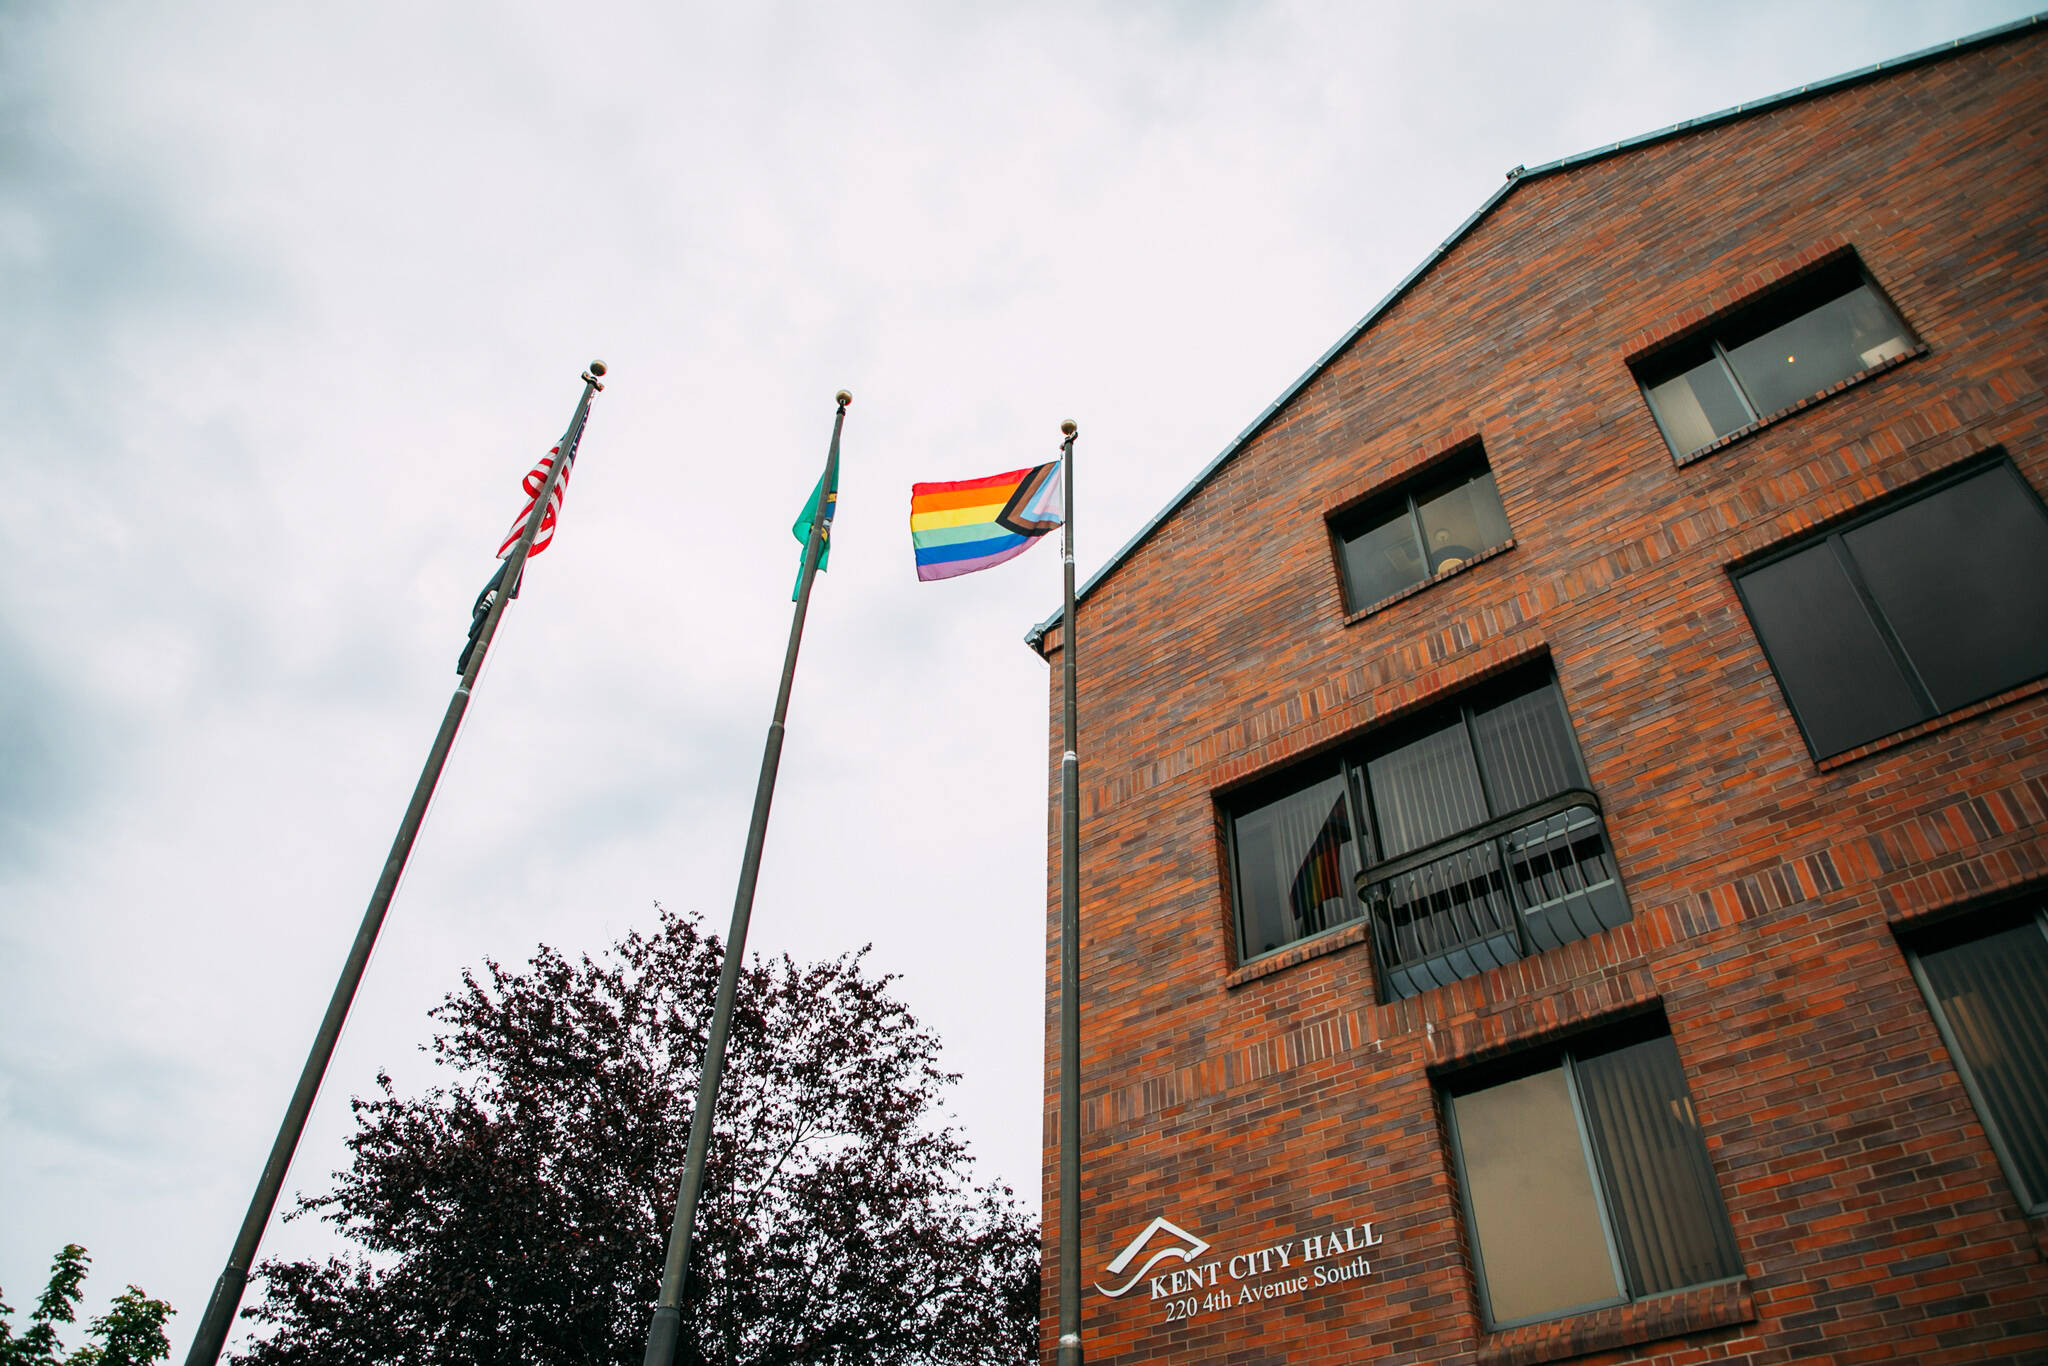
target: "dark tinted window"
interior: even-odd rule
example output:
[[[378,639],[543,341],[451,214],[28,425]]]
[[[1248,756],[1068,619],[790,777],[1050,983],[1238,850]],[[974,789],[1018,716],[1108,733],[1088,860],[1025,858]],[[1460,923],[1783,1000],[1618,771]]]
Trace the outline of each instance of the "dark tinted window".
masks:
[[[1660,1022],[1648,1022],[1543,1056],[1532,1065],[1451,1083],[1446,1102],[1489,1324],[1498,1327],[1631,1300],[1740,1275],[1742,1269],[1671,1038]]]
[[[2048,671],[2048,527],[2039,504],[2011,466],[2002,465],[1844,532],[1844,545],[1939,711],[1951,709]]]
[[[1672,450],[1681,458],[1746,425],[1809,398],[1841,380],[1910,351],[1914,344],[1899,317],[1851,258],[1783,285],[1700,335],[1650,357],[1637,365],[1638,379]]]
[[[2024,1207],[2033,1213],[2048,1212],[2048,924],[2039,908],[2033,907],[1925,943],[1916,958],[1919,974],[1945,1038],[1988,1133]]]
[[[1456,458],[1447,471],[1428,476],[1333,521],[1332,530],[1339,544],[1348,610],[1360,610],[1434,576],[1454,570],[1473,557],[1508,541],[1510,531],[1493,477],[1480,450]]]
[[[1740,593],[1815,757],[1826,757],[2048,673],[2048,514],[2011,465],[2001,462],[1884,509],[1738,576]]]
[[[1801,720],[1814,754],[1824,757],[1919,721],[1923,713],[1862,596],[1857,592],[1834,545],[1825,542],[1742,576],[1742,595],[1772,663]]]

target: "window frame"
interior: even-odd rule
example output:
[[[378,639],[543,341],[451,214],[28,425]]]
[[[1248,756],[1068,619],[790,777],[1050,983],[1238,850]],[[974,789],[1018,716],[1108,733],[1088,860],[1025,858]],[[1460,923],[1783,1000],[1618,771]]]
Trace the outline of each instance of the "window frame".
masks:
[[[1236,808],[1251,798],[1270,791],[1292,796],[1334,776],[1341,778],[1345,803],[1355,842],[1360,838],[1359,813],[1345,751],[1341,749],[1305,759],[1267,777],[1220,795],[1231,929],[1238,968],[1257,964],[1294,949],[1369,922],[1370,917],[1361,905],[1353,915],[1321,930],[1285,942],[1254,955],[1246,955],[1244,913],[1240,890],[1242,886],[1236,826],[1241,814]],[[1323,760],[1332,766],[1319,777],[1307,777]],[[1355,896],[1346,888],[1347,901],[1355,902]]]
[[[1429,536],[1421,515],[1422,494],[1440,493],[1483,474],[1493,477],[1494,503],[1508,532],[1499,542],[1471,548],[1468,565],[1515,542],[1513,526],[1508,519],[1497,476],[1481,439],[1475,438],[1459,444],[1383,488],[1330,512],[1325,519],[1332,544],[1345,616],[1355,616],[1413,592],[1462,569],[1463,565],[1442,572],[1430,570]],[[1366,601],[1357,601],[1349,551],[1350,542],[1404,519],[1424,573],[1418,580]]]
[[[1952,920],[1902,944],[1908,965],[1940,1038],[2018,1205],[2026,1216],[2033,1218],[2048,1216],[2048,1189],[2035,1193],[2029,1187],[1993,1114],[1922,962],[1923,953],[1972,941],[2030,923],[2044,938],[2048,938],[2048,899],[2030,907],[2022,900],[1958,922]]]
[[[1451,834],[1462,835],[1513,814],[1513,810],[1501,811],[1498,776],[1483,762],[1476,733],[1476,717],[1481,705],[1537,691],[1535,687],[1514,686],[1533,683],[1539,676],[1537,671],[1518,671],[1502,678],[1479,682],[1375,730],[1338,752],[1353,799],[1354,828],[1371,841],[1376,851],[1372,863],[1361,863],[1368,870],[1414,853],[1416,848],[1391,857],[1376,853],[1381,846],[1379,814],[1372,797],[1368,771],[1369,763],[1435,731],[1454,714],[1487,812],[1484,820]],[[1555,697],[1579,772],[1590,782],[1590,773],[1554,668],[1541,675]],[[1428,847],[1437,841],[1428,841],[1416,849]]]
[[[1629,367],[1639,392],[1675,462],[1684,464],[1800,405],[1829,393],[1836,385],[1860,375],[1871,374],[1924,350],[1924,342],[1906,315],[1855,252],[1846,251],[1779,280],[1753,294],[1708,323],[1662,343],[1630,360]],[[1773,303],[1796,294],[1826,274],[1837,271],[1855,276],[1896,319],[1907,348],[1903,355],[1850,371],[1790,404],[1762,411],[1732,360],[1725,338],[1772,310]],[[1698,364],[1680,364],[1677,359],[1705,342],[1706,358],[1716,363],[1749,420],[1689,450],[1681,450],[1650,391],[1690,371]],[[1855,285],[1799,312],[1783,316],[1758,332],[1758,336],[1808,316],[1854,291]]]
[[[1535,1056],[1547,1056],[1550,1061],[1521,1068],[1504,1069],[1487,1083],[1471,1083],[1461,1090],[1453,1084],[1440,1085],[1444,1116],[1469,1251],[1469,1263],[1478,1297],[1482,1324],[1490,1333],[1633,1303],[1607,1199],[1606,1183],[1592,1144],[1571,1052],[1561,1045],[1539,1050]],[[1562,1072],[1611,1275],[1619,1291],[1618,1295],[1514,1319],[1497,1319],[1493,1312],[1492,1295],[1478,1232],[1479,1227],[1455,1105],[1457,1096],[1554,1070]]]
[[[1605,816],[1591,787],[1590,772],[1556,670],[1547,660],[1479,681],[1339,745],[1215,796],[1222,822],[1227,906],[1237,971],[1259,964],[1317,941],[1361,928],[1370,945],[1375,996],[1382,1004],[1407,997],[1391,994],[1392,969],[1374,912],[1347,875],[1344,891],[1349,915],[1336,923],[1254,954],[1247,953],[1244,889],[1237,828],[1244,806],[1282,800],[1335,776],[1340,778],[1361,876],[1442,843],[1433,840],[1397,856],[1382,857],[1382,825],[1370,792],[1369,762],[1455,721],[1478,782],[1486,817],[1443,838],[1458,840],[1525,810],[1499,810],[1498,778],[1480,758],[1475,716],[1481,707],[1547,689],[1554,700],[1577,772],[1587,785],[1563,787],[1539,803],[1578,793],[1592,798],[1615,890],[1625,912],[1629,902]],[[1526,926],[1516,924],[1519,957],[1531,959],[1548,950],[1527,943]],[[1505,864],[1500,875],[1513,881]]]
[[[1730,576],[1745,616],[1810,757],[1818,764],[1963,710],[2011,688],[2024,686],[2048,675],[2043,673],[2007,682],[1945,708],[1940,707],[1882,609],[1844,540],[1847,534],[1978,477],[2003,469],[2048,529],[2048,504],[2003,450],[1997,450],[1885,496],[1812,533],[1730,566]],[[1744,581],[1752,573],[1823,546],[1829,549],[1922,714],[1904,725],[1824,753],[1819,752],[1807,722],[1786,683],[1768,637],[1762,629]]]
[[[1697,1110],[1684,1061],[1665,1015],[1658,1011],[1618,1019],[1574,1035],[1436,1078],[1434,1083],[1457,1190],[1466,1248],[1484,1331],[1492,1333],[1650,1301],[1668,1295],[1741,1281],[1747,1276],[1734,1235],[1721,1175],[1699,1129],[1700,1153],[1711,1179],[1716,1213],[1736,1255],[1737,1269],[1725,1276],[1664,1290],[1638,1293],[1633,1289],[1610,1202],[1608,1165],[1595,1148],[1577,1070],[1580,1054],[1603,1052],[1660,1037],[1671,1039],[1678,1066],[1678,1079],[1697,1122]],[[1555,1069],[1562,1072],[1609,1264],[1618,1295],[1506,1320],[1495,1318],[1455,1102],[1457,1098]]]

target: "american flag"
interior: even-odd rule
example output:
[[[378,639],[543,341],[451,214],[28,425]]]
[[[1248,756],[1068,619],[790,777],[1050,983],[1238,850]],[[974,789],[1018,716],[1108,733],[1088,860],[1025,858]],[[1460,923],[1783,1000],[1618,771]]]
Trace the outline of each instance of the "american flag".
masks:
[[[500,559],[507,558],[522,536],[536,500],[546,483],[560,449],[559,444],[542,458],[524,478],[525,504],[511,525],[497,554]],[[529,555],[538,555],[550,545],[561,509],[566,485],[573,468],[573,454],[555,487],[548,507],[544,513]]]

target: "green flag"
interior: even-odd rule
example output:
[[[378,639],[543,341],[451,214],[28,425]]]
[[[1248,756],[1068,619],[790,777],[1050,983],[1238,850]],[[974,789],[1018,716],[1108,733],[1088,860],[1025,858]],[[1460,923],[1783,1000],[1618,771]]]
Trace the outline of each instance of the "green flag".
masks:
[[[822,475],[792,527],[793,534],[800,544],[807,548],[813,521],[818,518],[821,498],[824,504],[823,523],[823,540],[818,567],[822,573],[828,566],[831,544],[830,539],[832,519],[836,508],[837,492],[836,487],[828,493],[824,488],[825,479]],[[801,562],[800,558],[798,585],[792,588],[792,602],[796,597],[801,581]]]

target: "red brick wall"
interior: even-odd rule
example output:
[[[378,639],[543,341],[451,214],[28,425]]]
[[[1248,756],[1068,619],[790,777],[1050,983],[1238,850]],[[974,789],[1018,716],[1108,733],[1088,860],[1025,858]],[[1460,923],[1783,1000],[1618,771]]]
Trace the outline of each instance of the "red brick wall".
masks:
[[[2032,33],[1523,183],[1098,586],[1081,606],[1084,1272],[1091,1280],[1157,1214],[1237,1252],[1352,1216],[1382,1233],[1371,1278],[1314,1295],[1163,1324],[1157,1303],[1083,1293],[1089,1362],[1528,1362],[1586,1350],[1598,1361],[2048,1360],[2048,1233],[2023,1217],[1929,1018],[1896,939],[1910,920],[2048,877],[2048,690],[2028,688],[1824,765],[1810,758],[1731,584],[1729,564],[1984,450],[2002,446],[2037,490],[2048,492],[2048,39]],[[1634,917],[1626,927],[1393,1006],[1375,1003],[1369,948],[1356,932],[1237,971],[1216,794],[1519,661],[1551,659],[1606,817]],[[1432,1079],[1435,1072],[1655,1001],[1669,1020],[1747,1275],[1742,1283],[1505,1333],[1483,1330]],[[1928,349],[1683,466],[1669,454],[1625,362],[1789,272],[1847,246],[1859,254]],[[1324,517],[1475,435],[1482,439],[1515,535],[1513,547],[1384,608],[1348,620]],[[1049,1349],[1057,1289],[1057,817],[1049,898],[1045,1205]],[[1052,632],[1051,760],[1057,793],[1059,632]]]

